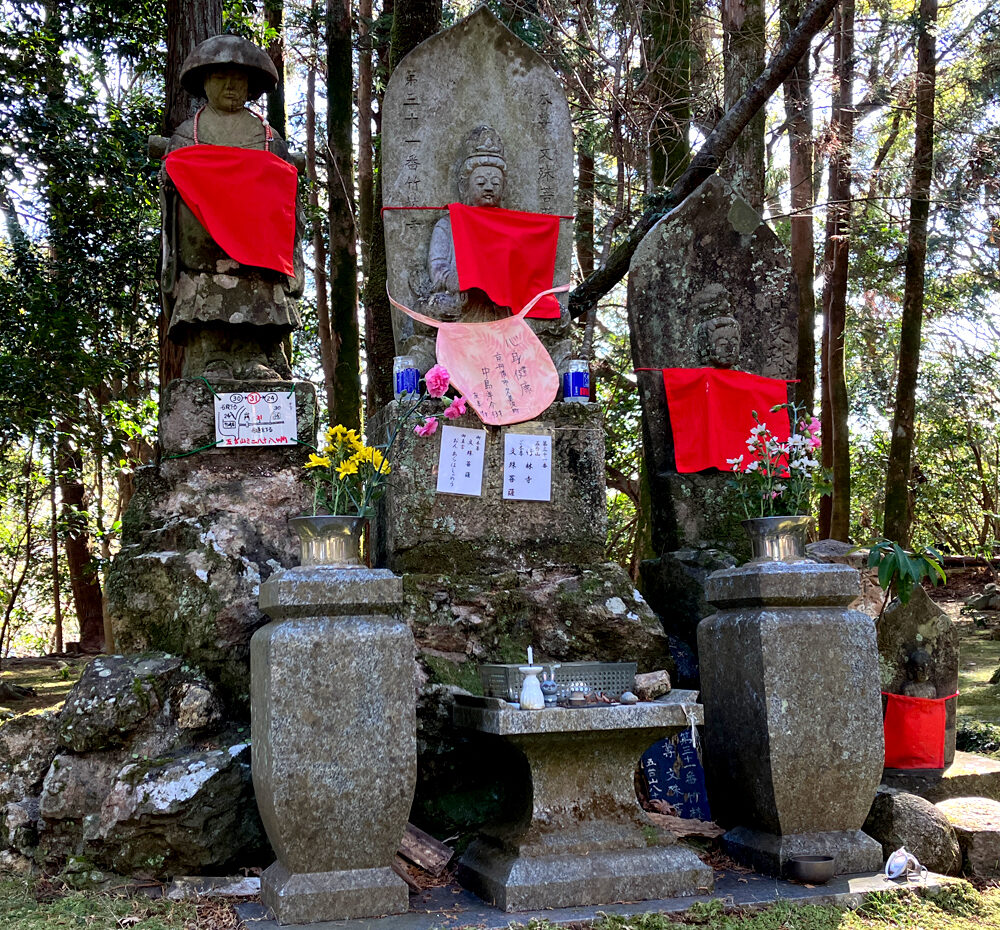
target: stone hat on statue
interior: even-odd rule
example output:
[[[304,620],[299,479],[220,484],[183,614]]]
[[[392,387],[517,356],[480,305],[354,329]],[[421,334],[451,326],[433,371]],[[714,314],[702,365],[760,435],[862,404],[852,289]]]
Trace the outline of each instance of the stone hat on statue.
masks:
[[[265,51],[240,36],[226,34],[212,37],[199,44],[186,58],[181,69],[180,81],[185,90],[195,97],[204,97],[204,81],[209,72],[219,67],[235,65],[244,68],[248,75],[248,99],[254,100],[277,85],[278,76],[275,66]]]

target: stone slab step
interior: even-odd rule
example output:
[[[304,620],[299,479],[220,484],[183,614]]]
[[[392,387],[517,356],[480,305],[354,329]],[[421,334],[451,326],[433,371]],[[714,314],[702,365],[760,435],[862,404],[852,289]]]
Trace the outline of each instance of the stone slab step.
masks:
[[[963,856],[963,870],[967,875],[982,879],[994,879],[1000,877],[1000,802],[986,797],[959,797],[947,799],[936,804],[937,808],[943,812],[955,829]]]
[[[470,892],[454,885],[430,889],[420,895],[410,895],[410,912],[400,915],[311,924],[309,930],[435,930],[442,927],[474,926],[479,930],[508,930],[513,918],[521,925],[543,919],[553,924],[589,927],[607,914],[627,916],[649,913],[681,914],[695,903],[721,899],[727,910],[757,910],[779,901],[856,908],[873,892],[915,889],[930,895],[957,879],[930,873],[925,882],[888,881],[880,872],[835,876],[828,884],[816,886],[798,884],[755,873],[726,871],[717,874],[714,893],[628,903],[570,907],[520,912],[515,915],[485,903]],[[284,930],[267,908],[255,901],[236,905],[241,930]]]
[[[1000,760],[965,752],[956,752],[954,762],[941,773],[937,772],[929,775],[893,773],[885,772],[881,783],[921,796],[934,803],[952,798],[982,797],[1000,801]]]

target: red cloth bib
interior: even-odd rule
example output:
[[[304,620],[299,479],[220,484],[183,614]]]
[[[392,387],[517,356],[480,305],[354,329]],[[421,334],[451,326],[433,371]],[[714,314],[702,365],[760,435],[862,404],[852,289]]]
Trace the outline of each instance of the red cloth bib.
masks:
[[[271,152],[232,146],[198,144],[183,147],[168,153],[165,159],[166,170],[185,203],[224,252],[241,264],[272,269],[290,276],[295,274],[293,263],[297,174],[294,167]]]
[[[552,288],[559,231],[559,217],[490,207],[473,207],[458,203],[448,205],[460,289],[478,288],[484,291],[495,304],[519,311],[537,294]],[[545,295],[527,315],[533,318],[559,318],[561,314],[559,302],[554,296]]]
[[[882,692],[887,699],[884,721],[885,753],[885,767],[904,769],[939,769],[944,767],[944,749],[946,714],[945,702],[957,696],[956,694],[943,698],[920,698]]]
[[[784,442],[789,439],[790,427],[787,408],[770,414],[772,406],[787,403],[787,381],[738,371],[712,368],[667,368],[662,371],[674,443],[676,470],[680,473],[690,473],[713,467],[726,471],[733,470],[726,460],[744,455],[744,465],[750,462],[746,442],[755,423],[753,416],[754,410],[779,441]]]

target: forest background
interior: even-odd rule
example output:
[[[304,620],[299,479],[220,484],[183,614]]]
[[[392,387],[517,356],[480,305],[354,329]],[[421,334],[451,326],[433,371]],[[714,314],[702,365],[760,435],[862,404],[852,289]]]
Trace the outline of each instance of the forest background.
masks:
[[[1000,7],[976,0],[707,0],[489,0],[490,9],[549,62],[566,86],[576,137],[575,287],[570,303],[580,355],[590,359],[607,425],[608,555],[634,573],[651,549],[637,393],[630,355],[624,283],[628,260],[642,233],[723,155],[719,170],[762,213],[789,248],[799,291],[799,400],[820,414],[834,491],[819,504],[818,534],[863,544],[881,536],[991,559],[1000,545],[1000,258]],[[319,384],[326,420],[357,426],[389,399],[392,356],[377,178],[381,98],[390,74],[407,50],[472,11],[473,3],[433,0],[164,0],[81,2],[2,0],[0,30],[0,443],[0,653],[61,650],[71,638],[92,649],[114,640],[104,615],[102,577],[114,553],[137,468],[156,460],[156,405],[162,386],[180,373],[178,351],[165,342],[157,279],[159,245],[158,164],[147,155],[147,136],[172,131],[193,104],[178,84],[180,63],[193,45],[225,28],[266,46],[284,80],[262,104],[275,128],[306,156],[310,281],[294,346],[296,373]]]

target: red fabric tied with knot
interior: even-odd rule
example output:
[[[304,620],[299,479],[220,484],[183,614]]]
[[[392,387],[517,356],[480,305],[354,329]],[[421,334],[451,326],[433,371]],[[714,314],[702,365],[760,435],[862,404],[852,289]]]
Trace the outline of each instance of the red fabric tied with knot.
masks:
[[[888,699],[884,718],[885,768],[914,769],[939,769],[944,767],[944,750],[946,715],[945,702],[957,696],[957,692],[944,698],[922,698],[881,692]]]
[[[478,288],[484,291],[495,304],[517,311],[529,303],[536,294],[552,289],[559,232],[560,216],[514,211],[496,207],[472,207],[457,202],[448,205],[460,289]],[[562,312],[558,300],[550,294],[542,298],[527,315],[532,318],[558,319]]]
[[[713,467],[725,471],[733,470],[727,460],[744,455],[744,469],[753,458],[746,444],[751,430],[756,424],[753,415],[754,410],[779,442],[787,442],[790,432],[788,412],[784,409],[771,413],[771,407],[787,403],[787,381],[734,370],[710,368],[667,368],[662,371],[674,443],[675,465],[678,473],[691,473]]]
[[[295,274],[293,263],[297,174],[294,167],[271,152],[232,146],[197,144],[176,149],[165,156],[165,168],[185,203],[213,239],[228,256],[244,265],[272,269],[290,276]]]

